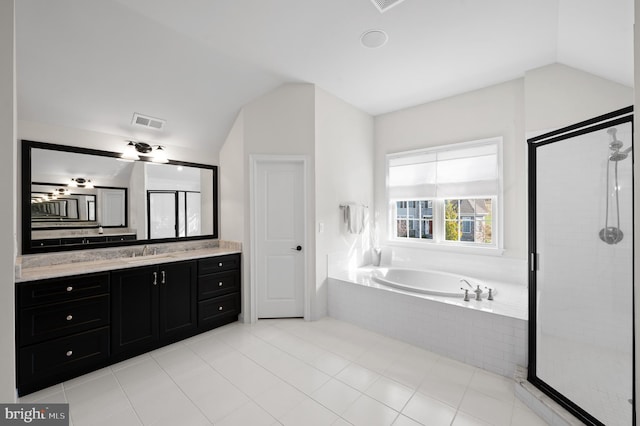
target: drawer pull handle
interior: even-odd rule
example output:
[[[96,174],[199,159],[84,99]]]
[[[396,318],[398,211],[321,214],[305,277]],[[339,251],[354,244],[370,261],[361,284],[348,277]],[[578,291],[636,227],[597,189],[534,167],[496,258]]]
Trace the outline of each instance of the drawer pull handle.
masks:
[[[166,283],[166,274],[164,270],[162,271],[161,272],[162,276],[161,283],[164,284]]]
[[[222,267],[223,265],[222,261],[221,263],[220,261],[218,264],[219,267]]]
[[[73,287],[72,286],[68,286],[66,289],[67,292],[71,292],[73,289]]]
[[[223,310],[223,307],[221,306],[219,306],[218,310],[221,311]]]
[[[69,357],[73,355],[73,351],[71,350],[70,350],[66,352],[66,356]]]
[[[153,285],[157,285],[157,272],[153,272]]]
[[[70,314],[71,315],[67,315],[66,319],[67,321],[71,321],[73,318],[74,317]]]
[[[218,284],[220,288],[221,287],[223,286],[223,282],[219,282]]]

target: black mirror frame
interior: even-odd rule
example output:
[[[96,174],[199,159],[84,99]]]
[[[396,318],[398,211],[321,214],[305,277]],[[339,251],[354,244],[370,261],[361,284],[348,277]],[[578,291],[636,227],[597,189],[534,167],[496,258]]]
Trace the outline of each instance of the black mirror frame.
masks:
[[[218,166],[171,160],[167,164],[199,168],[212,170],[213,186],[213,233],[208,235],[184,237],[122,241],[99,243],[93,243],[89,246],[85,245],[78,246],[68,245],[36,247],[32,247],[31,210],[31,152],[32,148],[45,149],[51,150],[109,157],[120,159],[121,153],[41,142],[26,140],[22,140],[21,159],[21,179],[22,237],[22,254],[31,254],[100,248],[146,244],[154,244],[170,242],[180,242],[196,240],[218,239]]]

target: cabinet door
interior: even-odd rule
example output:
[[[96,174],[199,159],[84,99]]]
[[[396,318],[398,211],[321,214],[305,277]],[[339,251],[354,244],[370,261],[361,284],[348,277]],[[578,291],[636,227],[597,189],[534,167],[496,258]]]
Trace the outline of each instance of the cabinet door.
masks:
[[[114,272],[111,274],[112,284],[112,353],[116,354],[124,352],[136,352],[150,347],[158,341],[158,287],[160,280],[157,267],[152,267],[143,267]]]
[[[184,335],[195,329],[197,325],[197,265],[196,261],[165,264],[158,266],[159,273],[160,303],[160,340],[170,339]]]

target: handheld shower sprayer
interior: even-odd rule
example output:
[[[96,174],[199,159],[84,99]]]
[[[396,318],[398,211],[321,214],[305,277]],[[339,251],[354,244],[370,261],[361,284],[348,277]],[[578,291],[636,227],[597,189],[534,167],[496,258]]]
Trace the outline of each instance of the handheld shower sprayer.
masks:
[[[620,228],[619,188],[618,179],[618,163],[626,158],[633,148],[631,146],[622,151],[623,142],[617,139],[617,129],[613,127],[606,130],[611,139],[609,146],[610,152],[608,156],[606,172],[605,223],[605,227],[599,231],[599,236],[602,241],[610,245],[617,244],[622,240],[624,235]],[[610,177],[610,163],[614,161],[614,180],[613,191],[611,195],[615,200],[615,213],[617,221],[615,226],[609,226],[609,211],[610,185],[609,181]]]

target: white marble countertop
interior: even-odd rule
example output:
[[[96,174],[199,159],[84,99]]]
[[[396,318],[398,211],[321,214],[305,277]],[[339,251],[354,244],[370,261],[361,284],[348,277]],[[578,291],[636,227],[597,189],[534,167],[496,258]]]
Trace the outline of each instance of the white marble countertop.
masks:
[[[133,257],[123,257],[112,259],[98,260],[51,265],[27,268],[22,268],[20,277],[15,279],[16,283],[52,278],[123,269],[167,263],[172,262],[190,260],[237,253],[241,253],[239,249],[216,247],[193,250],[181,251],[152,255]]]

